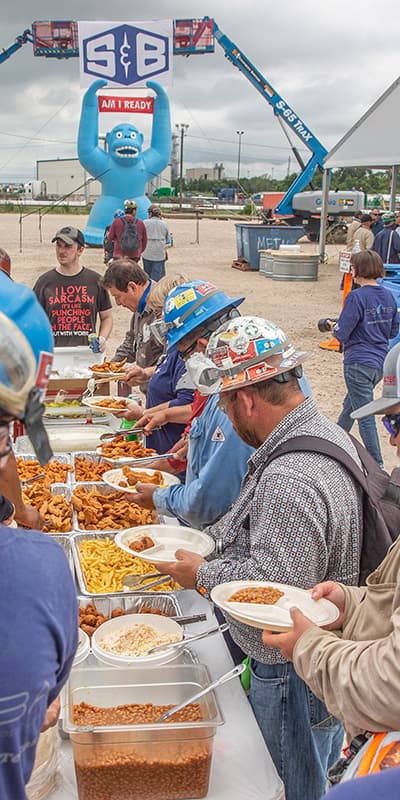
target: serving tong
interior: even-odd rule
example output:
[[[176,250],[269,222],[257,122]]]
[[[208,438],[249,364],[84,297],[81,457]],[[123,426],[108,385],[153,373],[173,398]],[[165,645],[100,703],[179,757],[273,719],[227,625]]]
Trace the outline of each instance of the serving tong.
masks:
[[[234,678],[240,676],[246,668],[245,664],[241,663],[211,683],[207,686],[184,701],[163,714],[156,721],[156,723],[167,721],[173,715],[190,704],[195,702],[202,697],[214,689],[220,686]]]
[[[148,589],[159,585],[165,582],[171,578],[170,575],[158,572],[147,574],[136,576],[138,575],[127,575],[122,580],[123,585],[128,588],[131,589],[133,594],[136,590],[141,593]],[[154,578],[156,579],[147,584],[142,585],[144,581],[149,579]]]
[[[117,456],[114,458],[102,455],[102,459],[114,465],[125,466],[134,466],[138,467],[142,466],[144,467],[148,465],[161,459],[174,457],[172,453],[166,453],[162,454],[158,454],[150,456],[140,457],[130,459],[125,461],[125,457]],[[135,429],[131,429],[129,433],[133,434]],[[124,458],[123,462],[121,458]]]
[[[87,399],[93,396],[97,387],[103,384],[113,382],[119,380],[123,380],[127,377],[125,373],[116,373],[115,375],[107,377],[96,379],[92,377],[88,380],[87,386],[81,397],[81,400]]]
[[[129,429],[122,429],[109,433],[103,433],[100,437],[100,441],[106,441],[120,436],[125,437],[130,436],[136,434],[144,434],[146,430],[142,427],[133,427]],[[155,430],[159,430],[159,427],[152,429]]]
[[[197,641],[217,633],[223,633],[228,630],[229,626],[228,622],[194,635],[187,637],[185,637],[181,640],[177,642],[167,643],[154,647],[148,650],[145,655],[154,655],[169,649],[183,649],[188,645],[195,641]]]
[[[43,471],[42,473],[20,481],[21,486],[24,487],[36,481],[41,480],[45,477],[45,473]]]

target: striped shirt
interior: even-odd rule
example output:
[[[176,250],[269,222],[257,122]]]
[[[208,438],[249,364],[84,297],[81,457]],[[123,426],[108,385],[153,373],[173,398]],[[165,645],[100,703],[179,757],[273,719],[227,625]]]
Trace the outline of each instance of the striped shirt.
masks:
[[[208,594],[214,586],[230,580],[268,580],[308,588],[323,580],[331,579],[352,585],[357,584],[358,578],[362,537],[362,489],[357,486],[345,468],[333,459],[313,452],[286,453],[265,466],[266,461],[280,443],[301,435],[320,436],[342,447],[360,464],[355,449],[346,433],[320,413],[312,399],[308,398],[283,419],[249,460],[239,496],[229,511],[216,523],[205,530],[216,540],[217,558],[200,566],[197,573],[197,588],[204,587]],[[277,650],[265,648],[261,641],[262,631],[229,619],[231,636],[243,650],[257,660],[266,663],[276,663],[284,660]]]

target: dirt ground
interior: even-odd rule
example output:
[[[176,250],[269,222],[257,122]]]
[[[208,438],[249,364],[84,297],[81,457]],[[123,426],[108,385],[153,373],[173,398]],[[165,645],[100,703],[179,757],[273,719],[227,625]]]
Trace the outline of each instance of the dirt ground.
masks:
[[[280,282],[265,278],[256,271],[242,272],[230,267],[236,255],[235,221],[201,219],[199,226],[199,244],[196,243],[196,220],[179,218],[168,221],[174,240],[174,247],[169,249],[168,273],[182,273],[190,279],[200,278],[214,282],[232,296],[244,295],[246,299],[241,308],[242,313],[264,316],[279,324],[297,346],[313,353],[305,369],[316,401],[323,412],[332,419],[337,419],[344,393],[344,384],[342,372],[342,356],[334,352],[321,350],[319,343],[328,337],[317,330],[317,322],[320,317],[338,315],[341,297],[339,288],[340,278],[338,267],[339,245],[328,245],[329,262],[319,267],[319,279],[315,282]],[[12,260],[12,274],[15,279],[32,286],[41,273],[56,265],[54,245],[50,242],[57,229],[68,223],[83,229],[87,219],[81,216],[49,215],[43,217],[40,236],[38,216],[34,214],[23,219],[21,225],[18,214],[0,214],[0,245],[8,251]],[[111,357],[116,345],[120,343],[129,324],[130,314],[128,310],[115,307],[113,331],[107,353]],[[378,427],[386,468],[390,469],[396,465],[396,454],[387,442],[387,436],[379,419]],[[104,267],[101,249],[88,248],[80,262],[103,273]],[[317,245],[301,241],[301,248],[307,252],[317,252]]]

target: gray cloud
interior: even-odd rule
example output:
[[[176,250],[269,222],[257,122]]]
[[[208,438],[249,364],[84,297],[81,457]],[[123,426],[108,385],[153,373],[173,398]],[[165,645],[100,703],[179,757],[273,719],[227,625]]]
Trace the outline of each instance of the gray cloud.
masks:
[[[288,0],[280,4],[259,0],[219,0],[209,5],[221,30],[240,47],[258,69],[329,150],[399,74],[398,45],[400,25],[397,0],[386,0],[380,14],[375,2],[366,0],[361,4],[338,0],[331,7],[318,0]],[[226,59],[217,44],[215,55],[174,58],[174,84],[170,96],[174,123],[186,122],[190,125],[185,143],[185,165],[207,166],[223,160],[228,172],[235,175],[238,144],[237,130],[245,130],[242,140],[243,174],[286,173],[290,151],[269,105]],[[78,59],[56,61],[33,57],[32,45],[27,45],[0,66],[2,105],[0,125],[0,181],[10,178],[34,176],[36,159],[75,156],[81,99]],[[33,8],[36,19],[106,19],[123,20],[127,18],[127,0],[114,0],[112,7],[104,0],[70,0],[67,7],[58,0],[20,0],[4,4],[0,47],[8,47],[25,28],[31,27]],[[147,0],[146,5],[135,3],[130,6],[131,19],[204,16],[204,0],[192,0],[189,10],[187,0]],[[100,124],[110,127],[115,122],[111,116]],[[140,126],[146,133],[149,122],[140,120]]]

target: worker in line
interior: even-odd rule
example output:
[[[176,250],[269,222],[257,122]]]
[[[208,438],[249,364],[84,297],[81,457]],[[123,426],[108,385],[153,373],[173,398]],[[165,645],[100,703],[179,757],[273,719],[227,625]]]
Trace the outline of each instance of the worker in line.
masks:
[[[263,640],[266,647],[276,646],[286,659],[291,660],[297,673],[307,684],[314,693],[343,723],[350,739],[364,732],[400,731],[400,715],[398,697],[398,688],[400,681],[400,536],[392,546],[380,566],[368,577],[366,586],[361,587],[330,581],[315,585],[311,595],[317,600],[324,597],[334,604],[340,612],[337,620],[325,629],[319,628],[296,608],[291,610],[293,629],[284,634],[263,633]],[[375,414],[384,414],[382,421],[390,437],[390,444],[400,452],[400,343],[390,351],[385,361],[382,396],[357,410],[357,418]],[[332,798],[362,797],[375,798],[398,797],[400,792],[400,771],[394,769],[392,779],[386,782],[394,793],[380,794],[380,782],[371,781],[371,794],[366,791],[370,783],[357,780],[354,785],[354,795],[345,791],[332,792]],[[364,784],[366,795],[357,793]]]
[[[196,393],[196,415],[190,426],[186,484],[160,488],[153,484],[137,484],[136,493],[128,496],[143,507],[154,508],[161,514],[165,513],[176,517],[186,524],[198,528],[202,528],[214,522],[226,512],[239,493],[241,481],[247,469],[247,461],[252,452],[252,447],[242,442],[235,432],[228,418],[219,408],[215,397],[202,398]],[[167,349],[176,348],[185,362],[195,351],[204,352],[208,340],[213,331],[219,327],[223,321],[239,315],[237,308],[245,298],[230,298],[208,281],[194,280],[177,287],[168,293],[164,303],[164,322],[166,326]]]
[[[0,768],[0,798],[26,800],[25,787],[29,780],[34,763],[36,746],[41,730],[56,722],[59,711],[58,696],[67,679],[77,647],[78,631],[76,592],[72,575],[63,549],[48,535],[35,531],[26,531],[0,523],[0,639],[1,643],[0,664],[1,749]],[[31,290],[10,280],[8,276],[0,271],[0,469],[6,470],[10,452],[8,425],[14,419],[23,420],[40,463],[45,464],[52,454],[42,420],[41,392],[47,384],[52,361],[53,341],[52,332],[47,318]]]
[[[216,542],[215,558],[209,561],[187,550],[177,550],[176,561],[159,564],[160,570],[171,575],[185,588],[195,588],[208,598],[214,587],[227,581],[244,580],[268,580],[308,588],[329,577],[350,584],[358,581],[362,533],[362,492],[343,465],[317,452],[287,452],[274,459],[274,451],[281,445],[300,435],[319,436],[340,446],[359,463],[355,448],[344,431],[321,414],[311,398],[306,399],[299,386],[303,363],[308,354],[290,345],[281,329],[269,321],[256,317],[239,317],[227,321],[209,338],[205,356],[196,352],[188,362],[188,371],[199,390],[210,393],[243,441],[256,449],[250,457],[239,495],[225,515],[205,530]],[[231,636],[239,647],[250,656],[251,679],[249,699],[277,771],[284,782],[287,800],[320,800],[324,791],[326,770],[338,757],[343,741],[343,727],[297,676],[291,664],[271,645],[266,649],[261,640],[261,632],[227,616]],[[225,471],[229,476],[231,462],[226,460]]]

